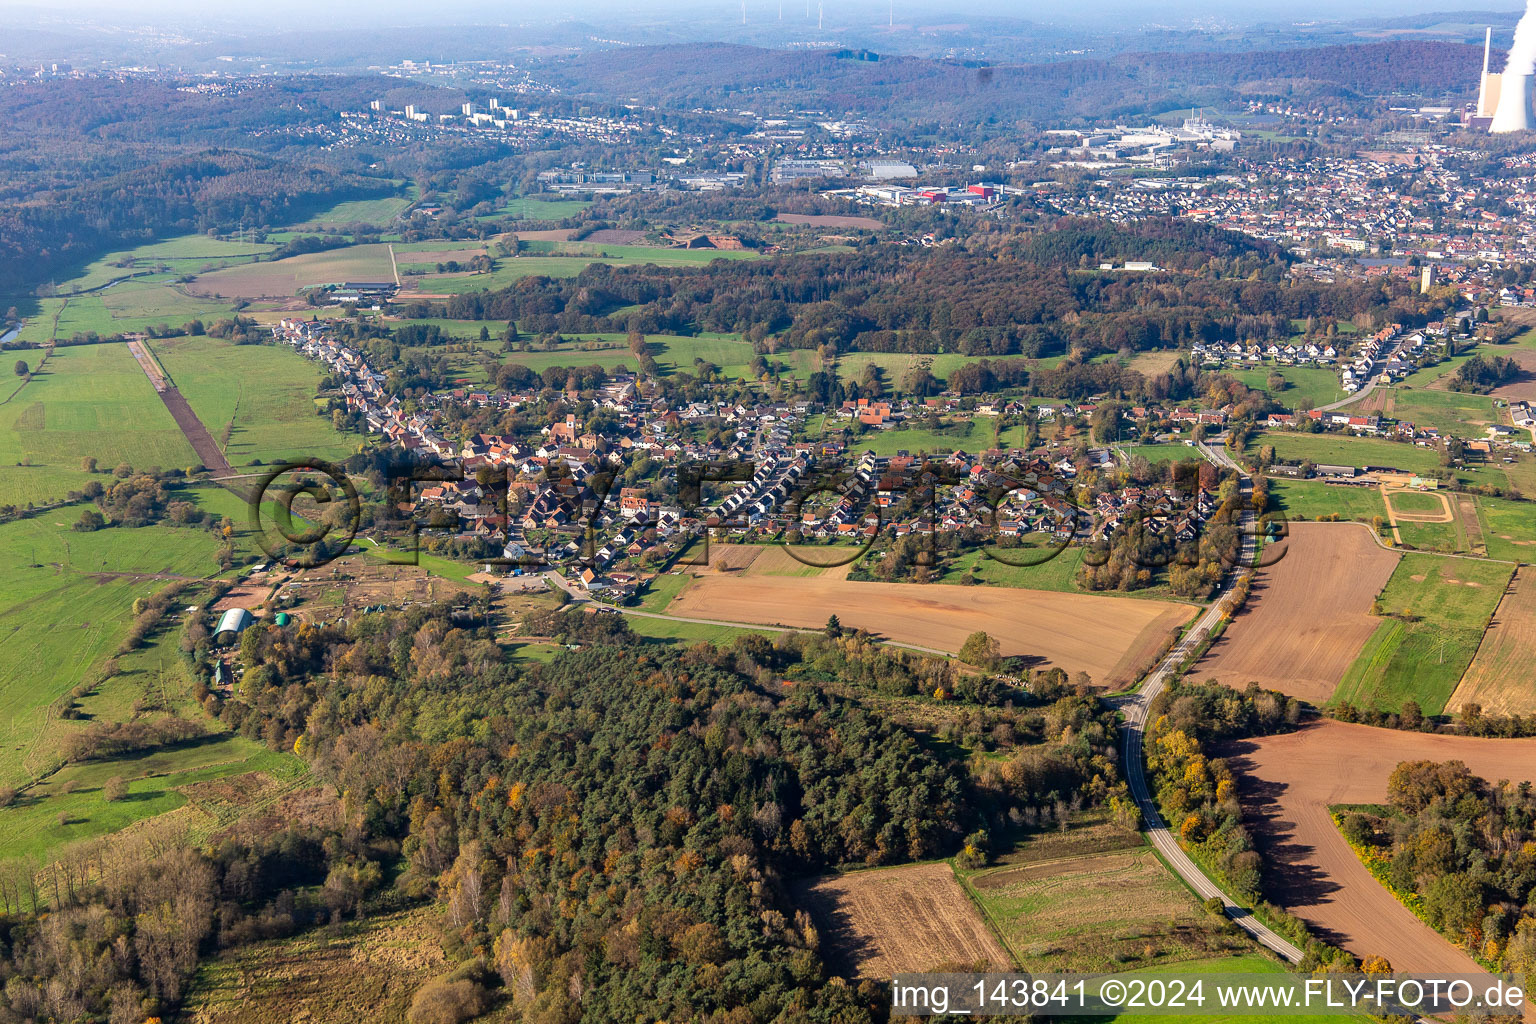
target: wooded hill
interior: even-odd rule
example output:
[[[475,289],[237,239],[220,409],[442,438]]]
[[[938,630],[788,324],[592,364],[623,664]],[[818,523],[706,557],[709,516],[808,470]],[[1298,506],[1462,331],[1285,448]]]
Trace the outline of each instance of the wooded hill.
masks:
[[[681,106],[808,107],[833,111],[849,110],[890,121],[994,123],[1003,128],[1018,122],[1128,116],[1243,97],[1378,96],[1406,93],[1435,98],[1466,99],[1475,87],[1482,54],[1478,47],[1438,42],[1389,42],[1243,53],[1130,53],[1107,59],[981,67],[897,55],[876,61],[841,59],[832,51],[792,52],[716,43],[630,48],[581,55],[555,71],[563,89],[598,96],[638,96],[647,102]]]

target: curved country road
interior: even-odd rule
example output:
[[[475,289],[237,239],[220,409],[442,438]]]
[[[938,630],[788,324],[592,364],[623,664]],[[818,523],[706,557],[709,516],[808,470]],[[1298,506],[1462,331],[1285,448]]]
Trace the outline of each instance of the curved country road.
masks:
[[[1223,581],[1212,604],[1150,674],[1134,697],[1122,706],[1125,717],[1123,728],[1123,763],[1131,793],[1142,816],[1148,837],[1165,860],[1202,899],[1220,898],[1226,915],[1258,942],[1291,962],[1301,961],[1304,952],[1254,917],[1251,913],[1227,896],[1186,854],[1158,812],[1145,777],[1143,754],[1143,735],[1151,704],[1175,675],[1188,655],[1205,640],[1231,604],[1231,593],[1239,581],[1248,578],[1256,550],[1253,536],[1254,518],[1251,512],[1243,513],[1244,534],[1241,557]],[[1245,492],[1249,485],[1248,476],[1223,451],[1201,444],[1199,449],[1210,461],[1240,473]]]

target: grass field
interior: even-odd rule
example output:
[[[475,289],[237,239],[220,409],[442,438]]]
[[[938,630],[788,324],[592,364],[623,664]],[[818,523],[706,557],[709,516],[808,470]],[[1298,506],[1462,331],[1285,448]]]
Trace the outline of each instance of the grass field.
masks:
[[[1024,839],[997,866],[961,874],[967,889],[1018,964],[1026,971],[1113,972],[1146,967],[1165,967],[1241,948],[1242,943],[1207,913],[1139,835],[1108,822],[1091,819],[1063,833],[1052,830]]]
[[[199,461],[127,347],[117,343],[57,348],[35,376],[0,408],[0,504],[44,503],[63,498],[67,491],[80,488],[91,476],[80,469],[83,456],[94,456],[105,470],[125,461],[140,468],[156,465],[169,469],[188,466]]]
[[[316,415],[315,393],[322,375],[318,365],[288,348],[272,345],[236,345],[217,339],[202,337],[158,340],[147,344],[234,466],[259,458],[265,462],[309,456],[337,460],[355,452],[361,440],[338,432],[327,416]]]
[[[1201,461],[1197,450],[1179,443],[1167,444],[1123,445],[1120,449],[1128,457],[1143,457],[1153,464],[1184,461]]]
[[[592,264],[675,267],[703,266],[717,259],[760,259],[760,253],[750,250],[674,249],[644,246],[606,244],[583,242],[561,243],[529,242],[534,254],[498,259],[494,270],[487,274],[430,274],[413,279],[418,290],[428,293],[451,293],[500,289],[530,276],[573,277]],[[376,278],[351,278],[357,280]]]
[[[1363,466],[1367,465],[1388,466],[1415,473],[1430,473],[1440,467],[1440,455],[1436,450],[1375,438],[1359,438],[1341,435],[1282,432],[1261,433],[1250,445],[1250,451],[1264,444],[1273,445],[1280,460],[1290,462],[1308,461],[1323,464]]]
[[[66,508],[0,526],[0,642],[7,654],[0,662],[0,783],[15,784],[52,766],[60,738],[88,723],[55,718],[50,707],[114,651],[131,624],[133,599],[148,596],[166,585],[165,579],[145,578],[158,575],[199,577],[215,569],[216,539],[207,530],[161,527],[115,528],[79,534],[69,527],[79,516],[78,508]]]
[[[1536,503],[1484,497],[1478,497],[1477,502],[1478,516],[1489,558],[1536,563]]]
[[[1480,645],[1485,627],[1508,584],[1514,568],[1506,564],[1405,553],[1379,599],[1383,619],[1343,677],[1332,701],[1396,711],[1406,699],[1415,699],[1426,714],[1440,714]]]
[[[0,861],[18,857],[42,858],[62,845],[121,830],[132,823],[183,807],[189,799],[182,789],[193,784],[251,772],[290,776],[303,771],[302,762],[292,754],[269,751],[258,742],[231,734],[225,734],[114,759],[67,766],[25,792],[10,806],[0,810]],[[126,798],[108,803],[103,794],[104,783],[117,776],[128,782]]]
[[[1393,493],[1389,499],[1394,513],[1430,513],[1441,514],[1444,510],[1444,500],[1436,494],[1420,492],[1406,491]]]
[[[411,205],[411,199],[404,197],[384,197],[374,199],[347,201],[337,204],[330,209],[313,217],[294,230],[302,230],[307,227],[342,227],[355,223],[362,223],[381,228],[388,229],[397,217]]]
[[[1319,481],[1297,480],[1273,477],[1268,480],[1271,510],[1283,512],[1288,520],[1317,519],[1336,514],[1345,519],[1369,523],[1376,516],[1385,517],[1386,512],[1379,488],[1330,484]]]
[[[314,929],[293,938],[272,940],[242,946],[202,961],[186,998],[183,1019],[200,1024],[249,1024],[257,1020],[307,1021],[311,1024],[351,1024],[360,1019],[359,1007],[366,1007],[367,1020],[404,1024],[413,994],[427,981],[453,967],[432,936],[440,925],[436,908],[420,907],[407,910],[373,914],[325,929]],[[508,1021],[510,1016],[497,1012],[478,1019],[489,1022]]]
[[[1255,368],[1230,371],[1231,375],[1250,388],[1268,392],[1268,376],[1276,371],[1286,380],[1286,386],[1271,395],[1286,408],[1294,408],[1304,400],[1309,400],[1313,408],[1333,403],[1347,397],[1340,387],[1338,373],[1333,369],[1309,367],[1283,367],[1266,366]]]
[[[590,205],[590,201],[569,199],[545,198],[538,196],[521,196],[509,198],[496,212],[493,216],[533,220],[560,220],[574,215]]]
[[[1434,523],[1400,522],[1397,528],[1404,544],[1422,551],[1431,551],[1443,553],[1465,552],[1467,548],[1464,536],[1458,531],[1456,523]]]
[[[1449,391],[1399,386],[1392,389],[1383,412],[1397,419],[1410,422],[1420,429],[1431,428],[1461,437],[1482,437],[1485,426],[1499,422],[1490,397]]]

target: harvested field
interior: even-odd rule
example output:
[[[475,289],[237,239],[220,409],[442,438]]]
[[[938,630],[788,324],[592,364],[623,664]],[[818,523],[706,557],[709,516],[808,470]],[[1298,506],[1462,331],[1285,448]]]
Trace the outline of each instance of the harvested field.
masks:
[[[256,943],[225,952],[202,963],[187,998],[182,1018],[196,1024],[241,1024],[261,1020],[305,1021],[312,1024],[366,1020],[404,1023],[414,992],[428,980],[453,966],[436,942],[424,939],[436,926],[430,909],[422,908],[367,918],[290,938]]]
[[[601,229],[586,236],[582,241],[604,244],[619,244],[626,245],[638,243],[645,238],[646,232],[642,230],[626,229]]]
[[[1378,547],[1367,529],[1354,524],[1292,523],[1285,557],[1257,573],[1247,605],[1194,670],[1201,679],[1214,678],[1233,687],[1245,687],[1250,681],[1317,703],[1325,702],[1380,621],[1369,614],[1372,602],[1389,580],[1400,556]]]
[[[521,241],[551,241],[562,242],[570,240],[571,235],[575,232],[575,228],[557,228],[559,229],[520,230],[513,233]],[[503,235],[497,237],[504,239],[509,236]]]
[[[1050,593],[1009,588],[854,582],[836,578],[830,573],[807,578],[747,574],[702,575],[667,607],[669,615],[818,629],[835,613],[845,627],[857,628],[921,647],[957,651],[970,634],[981,629],[999,640],[1003,654],[1027,657],[1038,667],[1058,666],[1070,673],[1086,671],[1097,685],[1116,688],[1131,684],[1162,650],[1169,636],[1196,613],[1194,606],[1094,595]]]
[[[1536,678],[1530,670],[1531,651],[1536,651],[1536,569],[1526,566],[1518,570],[1497,608],[1472,662],[1447,704],[1448,710],[1457,711],[1467,703],[1478,703],[1488,713],[1529,715],[1536,712]]]
[[[396,250],[396,259],[399,264],[434,264],[440,262],[457,261],[465,263],[486,252],[482,247],[439,250],[416,251],[404,249]]]
[[[710,544],[710,567],[698,570],[707,573],[742,573],[753,576],[812,576],[827,575],[843,579],[852,567],[851,557],[858,549],[850,547],[837,548],[797,545],[788,550],[779,545],[742,545]],[[848,564],[838,565],[832,563],[844,561]]]
[[[775,219],[781,222],[817,227],[862,228],[869,230],[880,230],[885,227],[884,223],[874,218],[837,215],[816,215],[781,213]]]
[[[276,261],[247,264],[202,274],[184,287],[193,295],[233,298],[288,297],[309,286],[350,281],[393,281],[394,273],[388,246],[384,244],[370,244],[296,256]]]
[[[1325,939],[1359,956],[1384,955],[1396,971],[1470,973],[1480,970],[1468,956],[1431,930],[1375,880],[1338,832],[1329,815],[1330,805],[1386,802],[1388,775],[1404,759],[1461,760],[1475,773],[1490,779],[1536,779],[1536,740],[1503,740],[1402,732],[1322,720],[1295,733],[1230,744],[1221,753],[1240,775],[1240,795],[1261,852],[1273,869],[1271,899],[1308,922]]]
[[[812,913],[840,970],[859,978],[888,978],[899,972],[921,972],[945,967],[1005,970],[1013,963],[945,862],[886,869],[863,871],[809,880],[797,889],[793,901]]]

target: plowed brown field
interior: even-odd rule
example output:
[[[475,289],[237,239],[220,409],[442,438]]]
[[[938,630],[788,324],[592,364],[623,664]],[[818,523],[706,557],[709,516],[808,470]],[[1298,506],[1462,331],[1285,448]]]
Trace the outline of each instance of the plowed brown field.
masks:
[[[1379,548],[1366,529],[1356,524],[1292,523],[1284,558],[1257,573],[1247,605],[1194,670],[1200,678],[1212,678],[1239,688],[1251,682],[1317,703],[1326,701],[1380,620],[1368,614],[1372,603],[1394,571],[1399,555]]]
[[[987,926],[946,862],[860,872],[811,880],[796,891],[796,904],[810,911],[826,941],[850,975],[863,978],[889,978],[895,973],[928,971],[942,966],[965,967],[976,965],[1002,971],[1013,966],[1010,957]]]
[[[818,629],[835,613],[844,627],[864,629],[898,642],[955,652],[973,631],[985,631],[999,641],[1003,655],[1033,658],[1036,667],[1060,667],[1070,673],[1087,671],[1095,684],[1117,688],[1132,683],[1160,652],[1168,636],[1197,612],[1193,606],[1158,601],[989,587],[854,582],[823,575],[804,577],[739,575],[701,575],[667,607],[668,615]]]
[[[1492,780],[1536,780],[1536,740],[1499,740],[1400,732],[1322,720],[1295,733],[1232,744],[1222,752],[1240,775],[1240,796],[1274,883],[1273,900],[1307,921],[1324,938],[1358,955],[1382,954],[1398,971],[1474,973],[1480,970],[1470,958],[1420,921],[1372,877],[1332,824],[1328,807],[1333,804],[1386,802],[1389,773],[1403,760],[1462,760],[1474,773]]]
[[[1498,606],[1473,661],[1447,704],[1448,709],[1459,709],[1469,702],[1479,704],[1489,713],[1526,715],[1536,712],[1536,677],[1531,668],[1532,653],[1536,651],[1536,569],[1526,565],[1517,571],[1508,590]]]

